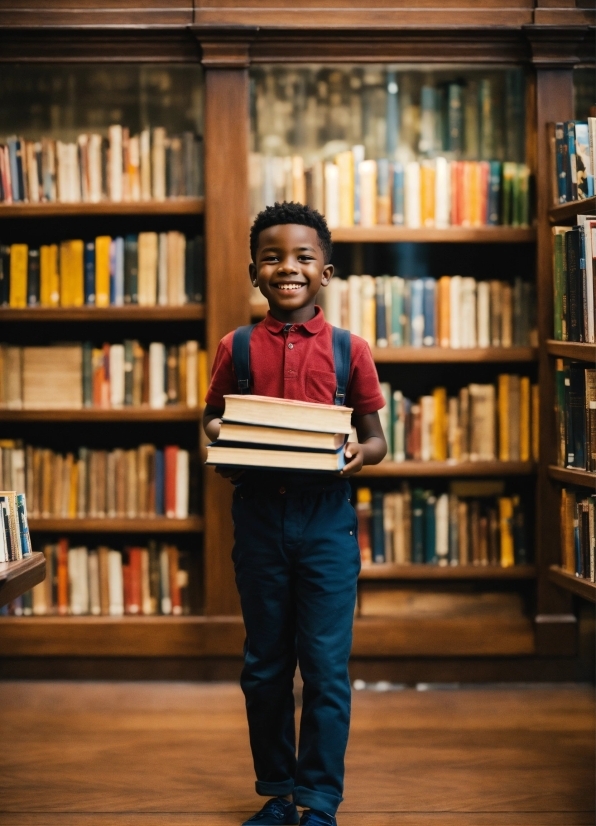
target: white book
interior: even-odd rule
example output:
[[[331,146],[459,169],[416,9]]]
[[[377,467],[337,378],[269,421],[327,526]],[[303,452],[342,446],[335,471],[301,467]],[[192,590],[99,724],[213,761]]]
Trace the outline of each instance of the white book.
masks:
[[[28,181],[29,201],[36,204],[40,201],[39,180],[35,151],[36,144],[28,140],[25,144],[25,153],[26,167],[25,172]]]
[[[167,239],[167,304],[170,306],[177,306],[180,304],[179,295],[179,283],[181,244],[180,240],[181,234],[177,231],[169,231]],[[182,259],[182,268],[184,265],[184,259]]]
[[[12,467],[12,486],[18,494],[25,491],[25,453],[23,448],[14,448],[12,451],[11,461]]]
[[[403,404],[403,392],[397,389],[393,394],[393,409],[394,413],[393,430],[393,442],[394,450],[393,461],[398,462],[405,461],[405,424]]]
[[[420,164],[416,161],[411,161],[406,164],[405,171],[404,197],[405,205],[405,225],[411,228],[419,228],[421,224],[420,180]]]
[[[144,129],[140,134],[140,168],[141,190],[141,200],[146,201],[151,200],[151,158],[150,133],[150,129]]]
[[[89,611],[91,615],[98,616],[101,614],[100,589],[99,564],[98,551],[89,551],[87,558],[89,587]]]
[[[89,187],[88,164],[88,146],[89,142],[87,134],[80,134],[77,139],[77,156],[80,166],[80,194],[83,202],[89,202]]]
[[[159,306],[167,306],[168,302],[168,233],[162,232],[159,236],[158,261],[157,278],[157,302]]]
[[[166,176],[165,147],[166,135],[164,127],[158,127],[153,129],[153,142],[151,154],[152,164],[152,184],[153,198],[159,201],[164,200],[166,196]]]
[[[359,193],[360,225],[369,227],[377,224],[377,165],[375,160],[363,160],[358,165],[358,173],[357,173]]]
[[[338,278],[333,278],[326,287],[325,300],[325,318],[327,322],[337,327],[341,327],[341,312],[342,290],[342,281]]]
[[[361,222],[361,216],[360,199],[361,195],[360,190],[360,165],[365,159],[365,146],[361,144],[353,145],[352,147],[354,178],[354,224],[358,226]]]
[[[339,169],[336,164],[326,161],[324,170],[325,180],[325,218],[330,229],[339,226],[340,217],[339,206]]]
[[[178,244],[179,246],[177,262],[177,303],[179,306],[185,304],[187,300],[186,296],[185,281],[186,247],[186,236],[182,233],[178,233]]]
[[[123,306],[124,302],[124,237],[116,237],[112,242],[114,245],[114,304],[117,306]]]
[[[439,565],[447,565],[449,553],[449,498],[447,493],[443,493],[437,499],[435,509],[436,531],[436,554]]]
[[[138,240],[138,303],[142,306],[155,306],[157,298],[157,279],[158,257],[158,235],[154,232],[145,232],[139,233]]]
[[[170,615],[172,612],[172,607],[169,570],[169,557],[166,549],[162,548],[159,559],[160,563],[160,581],[161,613],[165,615]]]
[[[42,616],[48,614],[47,595],[47,584],[45,580],[36,585],[32,590],[33,612],[33,616]]]
[[[124,345],[120,344],[114,344],[110,346],[109,365],[110,397],[110,403],[112,408],[119,408],[124,405],[125,389],[125,368]]]
[[[349,325],[350,332],[356,335],[361,335],[362,325],[361,298],[361,290],[362,284],[360,276],[356,275],[350,275],[347,280],[348,286]]]
[[[460,310],[461,314],[460,319],[461,337],[460,341],[461,347],[470,348],[476,347],[477,336],[476,335],[476,282],[474,278],[470,277],[463,277],[461,281],[461,297]]]
[[[188,501],[189,479],[189,454],[187,450],[178,449],[176,456],[176,481],[175,518],[184,519],[188,517]]]
[[[102,162],[101,153],[102,137],[98,134],[94,133],[89,135],[88,148],[88,165],[89,187],[89,201],[92,203],[97,203],[101,201],[102,197]]]
[[[488,281],[479,281],[477,284],[477,347],[486,348],[490,346],[490,286]]]
[[[438,228],[447,228],[450,224],[451,192],[450,184],[451,180],[449,161],[444,157],[437,157],[435,160],[435,167],[436,171],[435,180],[435,226]]]
[[[108,553],[108,580],[109,602],[109,616],[122,616],[124,612],[123,577],[122,568],[122,555],[117,551],[111,549]]]
[[[461,318],[460,314],[461,298],[460,299],[462,277],[458,275],[453,275],[450,281],[450,344],[451,348],[461,348]]]
[[[0,562],[6,562],[10,561],[8,552],[8,548],[6,540],[5,528],[4,521],[3,513],[3,509],[4,508],[0,507]]]
[[[111,202],[121,202],[123,194],[123,173],[122,140],[122,126],[118,124],[109,127],[108,131],[109,145],[108,189]]]
[[[152,342],[149,347],[149,404],[151,408],[158,409],[164,408],[166,403],[165,374],[165,345],[160,342]]]
[[[435,414],[435,402],[433,396],[422,396],[420,399],[421,415],[420,413],[421,423],[421,461],[430,461],[433,457],[432,451],[433,441],[433,429]]]
[[[76,547],[68,550],[68,570],[70,597],[70,610],[73,615],[77,616],[87,614],[89,610],[88,564],[87,561],[87,548],[83,547]]]
[[[186,368],[186,405],[190,408],[196,408],[198,405],[198,357],[199,345],[197,341],[190,340],[186,342],[186,357],[187,361]]]

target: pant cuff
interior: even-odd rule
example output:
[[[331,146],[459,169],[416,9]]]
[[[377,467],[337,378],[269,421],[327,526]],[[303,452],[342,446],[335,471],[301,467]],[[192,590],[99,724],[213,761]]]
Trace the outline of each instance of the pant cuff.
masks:
[[[285,796],[293,793],[294,787],[294,782],[291,778],[287,780],[276,782],[256,781],[255,784],[256,794],[263,796]]]
[[[343,798],[342,797],[297,786],[294,790],[293,796],[295,804],[307,808],[315,809],[331,815],[335,814]]]

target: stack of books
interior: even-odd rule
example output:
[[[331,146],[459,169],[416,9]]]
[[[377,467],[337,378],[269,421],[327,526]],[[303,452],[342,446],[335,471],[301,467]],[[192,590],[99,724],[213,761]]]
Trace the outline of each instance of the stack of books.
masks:
[[[251,395],[226,395],[225,400],[225,412],[218,440],[207,447],[207,464],[237,467],[255,467],[265,469],[338,472],[344,467],[345,461],[343,448],[351,429],[352,408]]]
[[[26,502],[24,494],[13,491],[0,490],[0,562],[10,562],[17,561],[32,554],[32,550],[28,526]]]
[[[592,582],[596,582],[595,559],[595,549],[596,545],[595,530],[595,518],[596,494],[589,495],[582,491],[563,487],[561,491],[560,512],[561,544],[562,552],[562,567],[568,572]]]

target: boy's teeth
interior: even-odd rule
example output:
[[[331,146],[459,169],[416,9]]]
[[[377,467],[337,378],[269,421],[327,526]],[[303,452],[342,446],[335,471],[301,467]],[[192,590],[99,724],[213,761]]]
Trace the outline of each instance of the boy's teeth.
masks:
[[[300,289],[302,285],[298,284],[279,284],[276,286],[280,289],[285,290],[295,290]]]

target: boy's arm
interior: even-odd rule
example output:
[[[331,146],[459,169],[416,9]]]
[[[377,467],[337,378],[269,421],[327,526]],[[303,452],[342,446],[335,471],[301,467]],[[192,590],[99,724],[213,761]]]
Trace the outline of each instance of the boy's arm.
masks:
[[[387,452],[387,447],[379,417],[378,412],[361,415],[353,414],[353,421],[358,437],[358,443],[350,442],[345,446],[345,456],[348,461],[340,473],[344,476],[350,476],[358,472],[364,465],[377,464],[384,458]]]
[[[222,417],[225,410],[206,404],[203,415],[203,429],[210,441],[214,441],[218,438],[220,430]]]

